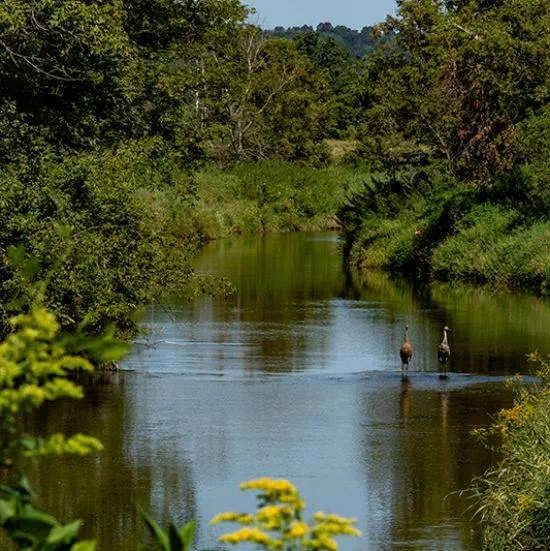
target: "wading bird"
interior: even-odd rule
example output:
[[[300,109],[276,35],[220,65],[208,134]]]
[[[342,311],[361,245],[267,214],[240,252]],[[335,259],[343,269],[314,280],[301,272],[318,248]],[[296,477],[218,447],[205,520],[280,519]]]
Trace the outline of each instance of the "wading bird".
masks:
[[[443,330],[443,340],[439,346],[438,353],[438,359],[440,363],[444,368],[444,373],[443,377],[447,377],[447,365],[450,355],[450,348],[448,342],[448,332],[451,332],[451,329],[449,327],[445,326]]]
[[[400,355],[402,363],[402,374],[404,369],[408,370],[408,367],[412,357],[413,353],[413,348],[408,338],[408,334],[409,326],[405,325],[405,331],[404,340],[401,346],[400,351]]]

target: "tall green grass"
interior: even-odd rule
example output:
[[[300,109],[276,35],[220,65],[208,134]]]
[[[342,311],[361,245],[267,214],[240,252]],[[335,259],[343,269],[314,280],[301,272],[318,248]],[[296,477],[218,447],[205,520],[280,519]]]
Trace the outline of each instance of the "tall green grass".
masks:
[[[310,231],[336,229],[338,225],[336,214],[350,190],[359,187],[366,174],[366,170],[343,166],[332,166],[324,168],[315,168],[296,163],[277,161],[241,163],[225,169],[210,166],[195,174],[196,194],[196,221],[207,238],[214,238],[229,233],[248,233],[298,231]]]
[[[359,230],[354,232],[350,256],[350,262],[353,267],[364,270],[376,269],[396,273],[425,276],[433,280],[452,282],[456,281],[488,284],[499,288],[522,289],[545,295],[550,294],[550,222],[542,220],[529,220],[515,209],[489,203],[471,204],[467,201],[457,206],[456,196],[451,194],[447,199],[416,200],[416,204],[400,212],[394,217],[380,216],[372,213],[363,219]]]
[[[537,373],[542,382],[531,387],[520,386],[516,391],[516,398],[513,408],[501,411],[493,426],[488,430],[477,431],[484,439],[495,436],[499,438],[501,459],[497,465],[475,482],[472,491],[478,503],[478,510],[484,530],[484,549],[494,551],[507,551],[512,549],[545,550],[550,548],[550,362],[540,360],[536,355],[532,358],[540,362]]]
[[[472,210],[458,225],[456,233],[447,239],[435,249],[432,259],[433,277],[442,280],[457,280],[490,283],[502,287],[529,289],[542,294],[550,294],[550,223],[541,221],[533,224],[524,221],[517,211],[489,205],[482,205]]]

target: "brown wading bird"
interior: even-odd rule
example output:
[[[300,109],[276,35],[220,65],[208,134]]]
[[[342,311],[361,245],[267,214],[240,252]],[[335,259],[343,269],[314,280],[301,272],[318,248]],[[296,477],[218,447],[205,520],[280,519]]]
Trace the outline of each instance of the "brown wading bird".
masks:
[[[401,346],[400,351],[400,355],[402,363],[402,374],[404,369],[408,369],[413,353],[413,348],[408,338],[408,333],[409,327],[407,324],[405,327],[405,332],[403,344]]]
[[[450,348],[448,342],[448,333],[452,331],[449,327],[445,326],[443,330],[443,339],[440,345],[438,351],[438,358],[440,363],[444,368],[444,372],[443,377],[447,377],[447,365],[450,355]]]

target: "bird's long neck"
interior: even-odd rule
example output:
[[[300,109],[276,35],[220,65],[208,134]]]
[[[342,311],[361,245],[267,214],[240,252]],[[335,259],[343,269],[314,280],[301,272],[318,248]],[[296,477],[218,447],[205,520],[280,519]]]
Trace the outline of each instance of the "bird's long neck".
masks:
[[[448,344],[447,336],[447,332],[445,329],[443,332],[443,340],[442,342],[446,344]]]
[[[408,327],[405,329],[404,342],[408,342]]]

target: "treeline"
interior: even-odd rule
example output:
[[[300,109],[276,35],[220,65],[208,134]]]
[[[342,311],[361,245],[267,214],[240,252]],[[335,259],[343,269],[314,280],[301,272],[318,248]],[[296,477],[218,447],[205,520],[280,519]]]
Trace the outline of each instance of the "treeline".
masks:
[[[423,0],[400,3],[396,17],[390,17],[379,30],[394,37],[380,44],[367,60],[364,96],[367,103],[357,132],[361,139],[362,157],[371,167],[371,176],[362,192],[355,195],[341,213],[353,265],[363,270],[376,268],[444,280],[462,280],[528,289],[547,295],[550,291],[550,162],[550,47],[547,30],[550,24],[550,4],[543,0]]]
[[[209,0],[177,2],[173,0],[8,0],[0,4],[0,322],[4,323],[12,314],[41,296],[69,327],[85,320],[95,332],[112,323],[123,329],[134,329],[133,312],[162,290],[175,288],[190,295],[212,288],[207,281],[197,279],[190,267],[191,257],[206,239],[233,232],[332,227],[346,175],[333,177],[285,163],[306,162],[314,168],[328,164],[332,156],[344,157],[350,148],[330,148],[330,142],[351,135],[359,110],[357,83],[362,73],[349,51],[334,40],[311,34],[295,40],[266,38],[259,28],[246,23],[248,12],[238,0]],[[242,162],[250,163],[229,173],[220,170]],[[251,163],[271,161],[256,171]]]
[[[303,35],[314,33],[324,38],[332,39],[349,49],[356,58],[360,59],[372,52],[377,42],[375,30],[372,26],[365,26],[360,31],[341,25],[334,26],[329,22],[319,23],[315,29],[309,25],[298,26],[285,28],[286,27],[278,26],[273,29],[264,30],[264,34],[269,37],[278,38],[295,39]]]
[[[232,231],[260,231],[332,227],[344,193],[356,191],[340,213],[355,266],[380,268],[438,278],[497,282],[547,292],[550,261],[547,254],[549,197],[547,152],[550,132],[547,29],[550,9],[543,0],[455,1],[425,0],[401,3],[397,15],[375,29],[349,32],[327,24],[289,38],[276,38],[247,23],[248,11],[238,0],[177,1],[173,0],[8,0],[0,5],[0,259],[0,317],[4,320],[34,297],[32,281],[45,281],[47,302],[71,326],[85,319],[97,330],[109,323],[132,329],[131,313],[159,291],[177,284],[184,293],[202,292],[207,285],[194,277],[189,260],[205,240]],[[362,43],[377,39],[372,53],[359,60],[345,45],[354,37]]]

